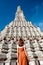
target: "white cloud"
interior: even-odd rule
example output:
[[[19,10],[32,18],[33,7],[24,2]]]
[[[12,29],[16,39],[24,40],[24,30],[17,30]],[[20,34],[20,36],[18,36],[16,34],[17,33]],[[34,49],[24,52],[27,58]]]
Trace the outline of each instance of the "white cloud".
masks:
[[[39,25],[41,28],[43,26],[43,22],[40,22]]]
[[[35,23],[33,24],[37,27],[41,27],[40,28],[43,32],[43,21],[42,21],[38,23]]]
[[[39,26],[43,31],[43,22],[41,22],[40,21]]]

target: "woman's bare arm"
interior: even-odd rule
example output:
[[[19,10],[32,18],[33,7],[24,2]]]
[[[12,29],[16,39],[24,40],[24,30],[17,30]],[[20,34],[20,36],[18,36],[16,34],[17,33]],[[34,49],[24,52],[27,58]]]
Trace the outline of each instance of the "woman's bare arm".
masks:
[[[30,59],[26,50],[26,47],[24,47],[24,50],[27,57],[28,61],[30,61]]]
[[[18,43],[17,45],[17,60],[18,58]]]

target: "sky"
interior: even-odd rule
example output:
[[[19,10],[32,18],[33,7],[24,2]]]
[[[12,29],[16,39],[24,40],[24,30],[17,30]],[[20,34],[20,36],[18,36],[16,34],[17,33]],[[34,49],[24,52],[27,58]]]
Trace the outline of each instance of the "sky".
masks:
[[[0,31],[2,31],[5,27],[5,26],[11,22],[13,19],[14,21],[16,10],[17,10],[17,6],[19,6],[20,5],[22,9],[27,20],[32,22],[35,26],[39,26],[42,31],[43,31],[43,0],[0,0]]]

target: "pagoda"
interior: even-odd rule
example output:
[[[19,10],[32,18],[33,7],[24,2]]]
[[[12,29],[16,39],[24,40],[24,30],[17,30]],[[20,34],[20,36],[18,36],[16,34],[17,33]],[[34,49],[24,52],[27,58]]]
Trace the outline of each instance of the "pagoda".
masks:
[[[12,22],[5,26],[5,28],[1,31],[0,32],[0,65],[17,65],[17,42],[20,36],[21,37],[22,37],[24,41],[26,48],[26,50],[28,54],[29,60],[30,58],[29,65],[43,65],[43,33],[40,28],[34,25],[33,24],[31,21],[27,21],[23,13],[23,11],[22,11],[20,6],[18,6],[17,9],[15,16],[15,19],[12,21],[10,21]]]

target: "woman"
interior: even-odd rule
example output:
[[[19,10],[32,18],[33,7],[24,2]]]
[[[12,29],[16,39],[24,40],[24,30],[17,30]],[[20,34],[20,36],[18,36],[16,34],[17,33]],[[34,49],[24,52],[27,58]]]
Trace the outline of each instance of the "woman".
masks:
[[[18,65],[29,65],[29,60],[27,58],[27,53],[25,49],[24,41],[23,41],[21,37],[18,41],[17,47],[18,59]]]

